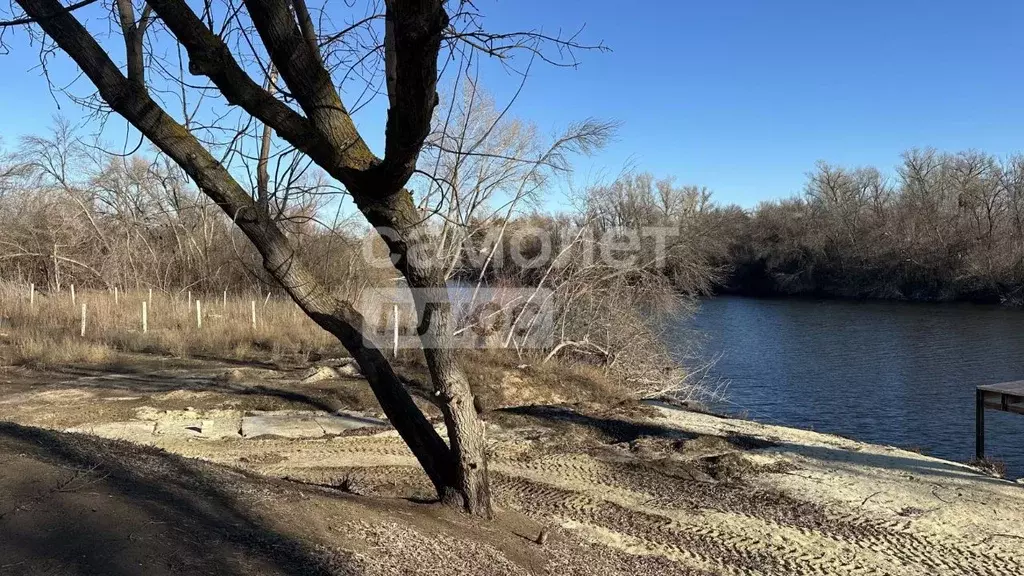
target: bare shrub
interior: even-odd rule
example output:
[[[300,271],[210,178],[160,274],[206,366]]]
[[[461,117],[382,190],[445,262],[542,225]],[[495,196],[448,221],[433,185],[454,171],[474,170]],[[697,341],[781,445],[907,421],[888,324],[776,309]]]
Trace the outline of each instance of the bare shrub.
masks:
[[[968,462],[968,465],[976,468],[989,475],[999,478],[1005,478],[1006,472],[1006,465],[1004,461],[998,459],[988,458],[981,458],[983,459],[974,458]]]
[[[165,157],[152,158],[141,154],[123,158],[100,152],[98,143],[88,143],[64,119],[57,119],[49,134],[25,136],[16,148],[0,156],[0,277],[33,283],[51,290],[97,288],[153,289],[168,292],[215,292],[227,289],[233,293],[279,290],[262,267],[259,255],[234,227],[231,219],[213,201],[193,188],[184,173]],[[273,217],[322,280],[338,290],[356,290],[360,285],[384,283],[391,274],[362,262],[360,247],[368,232],[343,214],[328,219],[321,215],[325,194],[333,188],[320,174],[285,162],[275,175],[278,188],[271,198]]]

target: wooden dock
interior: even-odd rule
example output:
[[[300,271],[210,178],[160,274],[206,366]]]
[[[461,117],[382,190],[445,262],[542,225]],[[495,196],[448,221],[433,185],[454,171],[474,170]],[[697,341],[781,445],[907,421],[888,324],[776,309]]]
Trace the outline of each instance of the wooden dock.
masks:
[[[1024,380],[977,386],[976,393],[976,456],[979,460],[984,458],[985,450],[985,430],[984,409],[989,409],[1024,414]]]

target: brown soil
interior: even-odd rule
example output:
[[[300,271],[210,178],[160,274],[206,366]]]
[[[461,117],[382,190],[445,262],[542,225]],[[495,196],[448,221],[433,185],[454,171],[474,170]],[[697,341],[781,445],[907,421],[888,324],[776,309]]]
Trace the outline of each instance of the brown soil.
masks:
[[[0,418],[19,423],[0,425],[0,574],[751,574],[810,575],[825,574],[998,575],[1024,573],[1024,558],[1017,549],[1024,538],[1024,493],[1019,485],[987,476],[970,467],[900,450],[803,431],[629,403],[513,406],[487,412],[493,491],[500,511],[495,522],[482,522],[430,503],[430,485],[395,432],[376,427],[316,438],[245,437],[230,434],[207,438],[157,432],[183,414],[212,423],[253,410],[358,410],[372,416],[377,409],[359,379],[338,379],[302,384],[303,367],[274,369],[142,359],[129,373],[124,367],[51,373],[9,369],[0,376]],[[58,431],[74,427],[133,441],[129,443]],[[514,395],[492,387],[490,393],[500,406]],[[542,529],[549,535],[543,545],[535,543]]]
[[[368,497],[257,476],[135,444],[0,423],[0,459],[4,471],[0,478],[0,574],[36,575],[71,574],[135,575],[188,574],[248,575],[307,574],[531,574],[556,570],[560,574],[590,574],[593,568],[609,574],[648,573],[667,564],[663,561],[617,553],[562,533],[539,545],[535,541],[544,525],[511,510],[502,511],[493,522],[480,521],[438,505],[393,498]]]

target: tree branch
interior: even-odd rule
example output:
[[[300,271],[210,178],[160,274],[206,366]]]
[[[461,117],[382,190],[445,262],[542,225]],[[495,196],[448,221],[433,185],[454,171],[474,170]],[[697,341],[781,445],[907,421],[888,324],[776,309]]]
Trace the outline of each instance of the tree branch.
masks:
[[[239,65],[222,39],[210,30],[183,0],[152,0],[150,4],[158,15],[187,51],[189,58],[189,70],[192,74],[206,76],[219,88],[229,103],[239,106],[265,124],[272,126],[277,133],[297,149],[309,155],[327,170],[337,177],[330,168],[332,155],[312,129],[310,122],[255,82]]]
[[[389,103],[383,171],[402,187],[412,174],[420,151],[430,131],[434,108],[438,103],[436,88],[438,70],[437,62],[442,34],[450,22],[440,0],[386,0],[385,57]]]
[[[126,51],[127,72],[128,80],[141,88],[145,88],[145,75],[143,43],[145,27],[136,23],[133,5],[131,0],[116,0],[116,6],[123,35]]]
[[[355,196],[370,193],[361,174],[377,166],[381,162],[370,150],[358,132],[352,119],[342,102],[329,73],[302,34],[286,0],[246,0],[245,3],[257,31],[280,74],[287,84],[292,94],[316,130],[338,154],[335,162],[323,165],[318,158],[316,162],[333,175],[337,174]]]
[[[314,55],[322,67],[323,61],[319,49],[319,44],[316,31],[313,24],[308,8],[304,0],[293,0],[296,15],[302,34],[308,45],[312,55]]]
[[[4,21],[0,21],[0,28],[12,27],[26,25],[41,22],[59,15],[68,13],[89,5],[94,3],[98,0],[82,0],[66,7],[59,6],[51,12],[43,13],[36,17],[29,17]]]

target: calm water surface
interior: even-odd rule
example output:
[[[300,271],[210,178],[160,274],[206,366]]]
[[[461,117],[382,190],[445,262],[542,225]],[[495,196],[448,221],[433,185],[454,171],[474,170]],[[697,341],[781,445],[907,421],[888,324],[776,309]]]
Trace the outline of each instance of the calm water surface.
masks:
[[[703,357],[719,357],[712,375],[728,381],[727,402],[717,407],[722,411],[745,414],[756,420],[841,434],[863,441],[923,449],[927,454],[965,462],[974,455],[974,386],[981,384],[1024,379],[1024,311],[979,305],[777,300],[720,297],[704,301],[695,318],[675,322],[670,338],[679,341],[694,329],[703,334]],[[1004,460],[1012,477],[1024,476],[1024,416],[987,410],[987,455]]]

